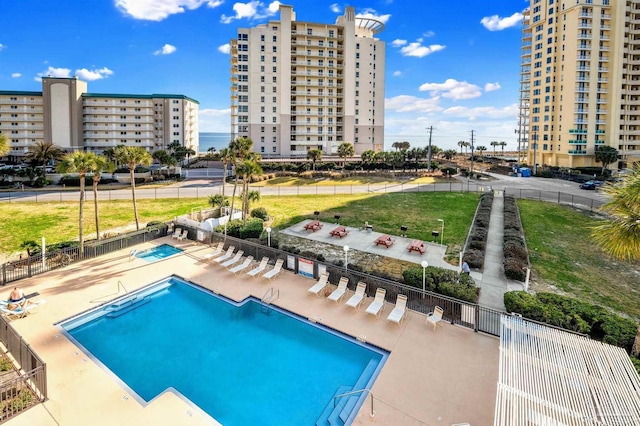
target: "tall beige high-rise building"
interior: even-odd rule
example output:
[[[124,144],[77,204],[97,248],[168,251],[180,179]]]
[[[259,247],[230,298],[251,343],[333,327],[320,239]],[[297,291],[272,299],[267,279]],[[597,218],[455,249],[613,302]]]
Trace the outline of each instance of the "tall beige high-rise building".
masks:
[[[624,168],[640,160],[640,0],[531,0],[529,9],[525,14],[522,41],[521,92],[519,129],[521,142],[527,151],[529,164],[566,167],[601,166],[595,159],[595,150],[602,146],[609,146],[619,150],[620,160],[611,164],[609,168]]]
[[[100,154],[106,149],[121,145],[142,147],[151,152],[162,149],[174,142],[198,152],[199,144],[198,121],[198,102],[183,95],[154,94],[150,95],[87,93],[87,83],[77,78],[64,78],[44,77],[42,81],[42,92],[0,91],[0,133],[5,134],[9,141],[11,150],[8,155],[12,161],[18,161],[28,152],[28,148],[38,142],[49,141],[68,151],[83,150]]]
[[[292,6],[280,5],[280,19],[248,29],[238,29],[237,39],[231,40],[231,138],[248,137],[254,141],[254,150],[266,157],[291,157],[306,156],[308,149],[320,149],[326,154],[336,153],[337,147],[344,142],[352,143],[357,155],[368,149],[378,151],[383,149],[384,137],[385,43],[374,37],[385,28],[383,23],[372,18],[356,18],[354,8],[347,6],[343,16],[338,17],[335,24],[327,24],[297,21]]]

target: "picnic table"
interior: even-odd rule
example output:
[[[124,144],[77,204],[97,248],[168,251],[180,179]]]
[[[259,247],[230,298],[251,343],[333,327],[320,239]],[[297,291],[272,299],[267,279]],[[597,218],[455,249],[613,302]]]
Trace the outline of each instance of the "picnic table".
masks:
[[[408,246],[407,250],[410,252],[416,251],[421,253],[419,254],[424,254],[426,251],[426,246],[423,241],[419,240],[415,240]]]
[[[380,245],[384,245],[387,248],[391,246],[392,246],[395,241],[395,240],[391,238],[391,236],[385,234],[377,238],[375,241],[376,246]]]
[[[339,226],[330,232],[331,237],[336,236],[340,238],[341,238],[347,235],[348,235],[349,231],[343,226]]]
[[[306,230],[310,230],[313,232],[314,232],[322,228],[322,224],[318,221],[320,220],[313,220],[305,225],[304,228]]]

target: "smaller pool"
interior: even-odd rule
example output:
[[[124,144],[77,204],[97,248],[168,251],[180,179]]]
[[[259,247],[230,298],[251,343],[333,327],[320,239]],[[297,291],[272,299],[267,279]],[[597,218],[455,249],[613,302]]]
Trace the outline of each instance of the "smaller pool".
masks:
[[[159,246],[136,253],[135,256],[139,258],[143,259],[150,263],[170,257],[177,254],[181,253],[183,250],[180,249],[167,244],[164,244]]]

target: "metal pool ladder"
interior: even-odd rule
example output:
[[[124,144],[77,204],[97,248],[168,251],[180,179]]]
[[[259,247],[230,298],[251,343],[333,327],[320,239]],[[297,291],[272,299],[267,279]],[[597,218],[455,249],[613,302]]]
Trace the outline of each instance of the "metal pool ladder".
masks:
[[[273,302],[279,299],[279,289],[274,291],[274,290],[273,286],[266,291],[261,300],[261,312],[268,314],[269,312],[269,305]]]

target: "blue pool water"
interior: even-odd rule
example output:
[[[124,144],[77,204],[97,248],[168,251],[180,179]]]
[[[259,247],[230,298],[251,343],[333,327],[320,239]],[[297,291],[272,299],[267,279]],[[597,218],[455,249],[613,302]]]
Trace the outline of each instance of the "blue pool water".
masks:
[[[135,256],[142,259],[146,260],[148,262],[153,262],[167,258],[174,255],[182,252],[183,250],[179,249],[167,244],[164,244],[159,246],[136,253]]]
[[[328,416],[343,417],[336,424],[351,423],[366,395],[340,399],[338,410],[333,410],[333,395],[356,389],[371,388],[388,354],[383,351],[302,320],[291,314],[271,307],[265,309],[258,300],[249,299],[237,305],[174,276],[141,291],[132,303],[128,300],[120,300],[64,322],[62,326],[68,336],[110,370],[142,399],[148,402],[169,387],[173,387],[225,426],[242,425],[305,425],[326,424]]]

